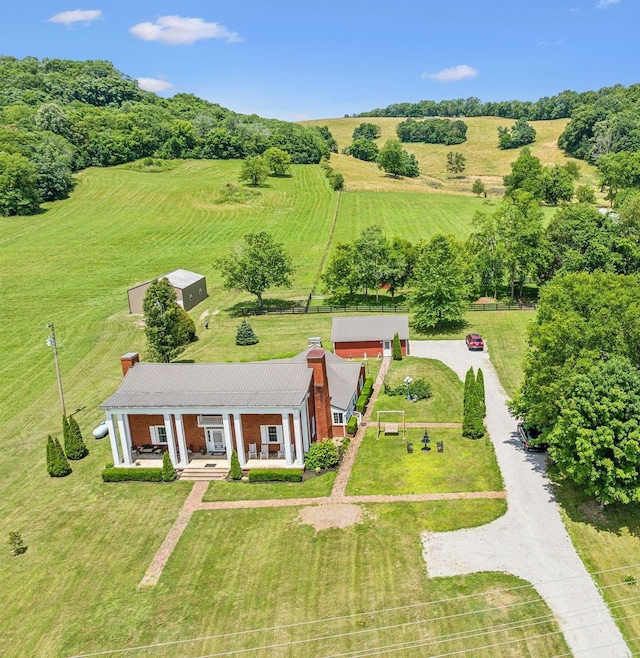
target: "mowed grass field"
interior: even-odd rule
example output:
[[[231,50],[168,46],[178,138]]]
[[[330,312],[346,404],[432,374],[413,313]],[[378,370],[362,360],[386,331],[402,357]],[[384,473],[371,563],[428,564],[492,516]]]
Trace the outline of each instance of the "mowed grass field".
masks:
[[[332,165],[345,176],[348,190],[371,190],[429,192],[439,192],[470,195],[473,182],[477,177],[482,180],[491,196],[501,195],[503,188],[502,177],[510,172],[510,164],[518,157],[519,149],[501,151],[497,146],[497,127],[502,126],[511,126],[515,121],[496,117],[463,118],[468,127],[466,143],[454,146],[408,143],[403,146],[408,151],[415,154],[419,163],[421,174],[417,179],[392,179],[378,169],[376,164],[363,162],[351,157],[338,154],[331,155]],[[353,130],[362,122],[370,122],[381,126],[382,133],[377,142],[380,147],[390,138],[397,139],[396,125],[404,119],[380,117],[348,118],[306,121],[305,125],[326,125],[337,140],[340,152],[351,143]],[[564,164],[568,159],[557,146],[557,140],[567,124],[567,119],[530,122],[537,132],[536,140],[531,146],[532,153],[540,158],[543,165]],[[450,178],[446,169],[446,154],[452,150],[462,153],[466,159],[466,169],[460,177]],[[590,165],[578,160],[584,183],[596,185],[595,169]]]
[[[274,297],[305,297],[316,275],[327,242],[337,199],[318,167],[294,167],[292,178],[274,180],[248,205],[219,206],[213,202],[221,184],[236,181],[239,162],[184,162],[168,173],[144,174],[118,168],[84,171],[72,199],[50,205],[41,216],[0,220],[0,257],[3,262],[0,337],[3,376],[0,386],[1,496],[0,535],[5,546],[0,552],[0,585],[4,609],[0,621],[0,650],[3,656],[62,656],[299,623],[337,615],[344,620],[316,625],[315,633],[366,631],[370,633],[253,652],[261,656],[293,656],[346,651],[366,646],[379,653],[385,644],[408,642],[402,655],[421,656],[473,648],[478,655],[550,655],[568,651],[560,635],[534,636],[558,630],[548,619],[533,627],[519,627],[529,619],[549,613],[539,601],[502,610],[501,606],[538,599],[532,588],[509,590],[522,582],[498,573],[429,581],[421,554],[420,533],[488,522],[504,513],[504,501],[453,501],[424,504],[367,506],[364,522],[349,529],[317,532],[298,523],[296,509],[197,513],[184,535],[157,588],[140,592],[136,587],[187,497],[191,485],[102,484],[99,471],[111,459],[108,441],[94,441],[89,432],[102,416],[98,406],[120,382],[119,356],[129,350],[145,352],[145,340],[137,317],[127,315],[126,287],[179,266],[206,274],[211,297],[192,311],[200,338],[182,357],[202,361],[250,360],[295,354],[304,348],[309,335],[330,336],[331,316],[264,316],[251,320],[261,343],[246,349],[233,344],[238,320],[227,309],[250,297],[223,290],[214,262],[250,231],[269,230],[293,253],[297,268],[292,291],[273,292]],[[45,471],[44,448],[47,433],[60,434],[60,414],[52,352],[45,344],[49,321],[55,321],[68,411],[75,411],[91,452],[67,479],[50,479]],[[518,369],[529,313],[472,313],[467,320],[486,337],[495,360],[499,345],[519,344],[496,363],[501,376]],[[309,626],[296,627],[129,652],[133,656],[191,656],[266,643],[309,640]],[[10,531],[20,532],[28,549],[20,558],[11,558],[5,541]],[[404,605],[415,606],[410,611],[352,615]],[[382,631],[382,626],[416,621],[415,625]],[[204,316],[210,319],[210,330],[203,330]],[[450,634],[467,631],[467,640]]]

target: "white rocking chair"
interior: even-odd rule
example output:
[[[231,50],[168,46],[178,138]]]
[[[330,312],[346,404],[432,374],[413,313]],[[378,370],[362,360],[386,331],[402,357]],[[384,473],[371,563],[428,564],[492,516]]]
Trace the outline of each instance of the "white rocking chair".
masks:
[[[269,449],[268,445],[263,444],[261,447],[260,458],[263,459],[269,459]]]
[[[250,443],[249,446],[249,459],[258,459],[257,446],[258,445],[254,443]]]

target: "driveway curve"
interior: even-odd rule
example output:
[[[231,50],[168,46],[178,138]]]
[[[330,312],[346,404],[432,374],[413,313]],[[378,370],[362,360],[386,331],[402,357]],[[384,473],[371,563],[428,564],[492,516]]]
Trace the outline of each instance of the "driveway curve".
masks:
[[[430,577],[452,576],[484,571],[507,572],[531,582],[554,613],[569,646],[575,654],[596,658],[631,656],[630,652],[599,591],[578,555],[563,524],[551,485],[546,475],[546,454],[523,452],[516,434],[516,422],[507,409],[507,397],[486,352],[470,352],[463,341],[411,341],[412,356],[441,360],[463,379],[470,366],[483,368],[487,412],[486,423],[503,477],[507,494],[508,512],[500,519],[481,527],[443,533],[423,532],[423,552]]]

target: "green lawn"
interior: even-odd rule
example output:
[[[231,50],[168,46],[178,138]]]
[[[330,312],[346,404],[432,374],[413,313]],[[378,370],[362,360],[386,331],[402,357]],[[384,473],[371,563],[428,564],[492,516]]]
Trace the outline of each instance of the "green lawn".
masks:
[[[476,441],[463,438],[459,429],[443,428],[429,428],[430,452],[421,451],[422,429],[407,429],[407,441],[413,443],[414,453],[408,454],[400,426],[400,436],[385,436],[383,432],[378,436],[376,427],[369,427],[366,432],[357,456],[347,488],[347,495],[446,493],[473,491],[502,491],[503,485],[493,447],[488,437]],[[438,441],[444,442],[444,451],[439,454],[435,448]]]
[[[205,501],[222,501],[247,500],[306,498],[325,497],[330,495],[337,472],[331,471],[299,483],[287,483],[283,482],[263,483],[212,481],[203,499]]]
[[[364,520],[353,528],[319,531],[298,521],[298,508],[196,512],[155,589],[136,591],[134,585],[117,593],[107,584],[102,591],[80,591],[70,605],[77,621],[66,612],[69,623],[57,647],[60,655],[178,641],[182,643],[126,653],[133,656],[188,657],[250,650],[251,655],[296,657],[367,650],[377,654],[390,645],[407,642],[400,655],[414,657],[446,653],[506,642],[503,648],[473,650],[473,656],[548,655],[563,654],[568,650],[554,622],[546,621],[530,628],[517,627],[550,612],[544,603],[525,603],[538,598],[537,593],[520,580],[504,574],[477,574],[456,578],[427,578],[418,534],[424,530],[451,530],[472,520],[482,525],[504,511],[504,501],[435,502],[430,504],[366,505]],[[30,642],[22,646],[22,655],[37,655],[36,646]],[[501,626],[507,622],[517,625],[512,630]],[[460,639],[457,633],[470,633],[469,639]]]
[[[463,384],[457,375],[440,361],[415,357],[405,357],[400,361],[392,361],[385,378],[389,387],[395,387],[403,384],[404,379],[408,376],[415,380],[424,378],[431,386],[433,397],[415,402],[407,401],[405,396],[389,396],[384,393],[384,389],[380,390],[373,412],[372,421],[377,420],[377,411],[396,410],[405,411],[405,422],[462,422]],[[390,422],[398,422],[401,417],[384,414],[380,420],[386,419]]]
[[[552,472],[556,485],[554,489],[560,503],[564,521],[574,544],[589,571],[594,573],[594,579],[602,589],[602,593],[626,639],[634,638],[628,643],[634,656],[640,652],[640,504],[615,504],[600,510],[598,504],[569,482],[559,480],[556,473]]]

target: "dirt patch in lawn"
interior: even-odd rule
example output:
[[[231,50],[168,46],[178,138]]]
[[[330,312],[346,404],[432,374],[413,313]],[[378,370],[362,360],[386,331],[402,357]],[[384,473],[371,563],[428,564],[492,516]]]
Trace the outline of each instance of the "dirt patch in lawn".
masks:
[[[313,526],[317,531],[332,528],[344,528],[352,526],[361,521],[363,516],[363,511],[361,507],[357,505],[347,504],[326,504],[328,505],[310,506],[300,509],[299,518],[301,522]]]

